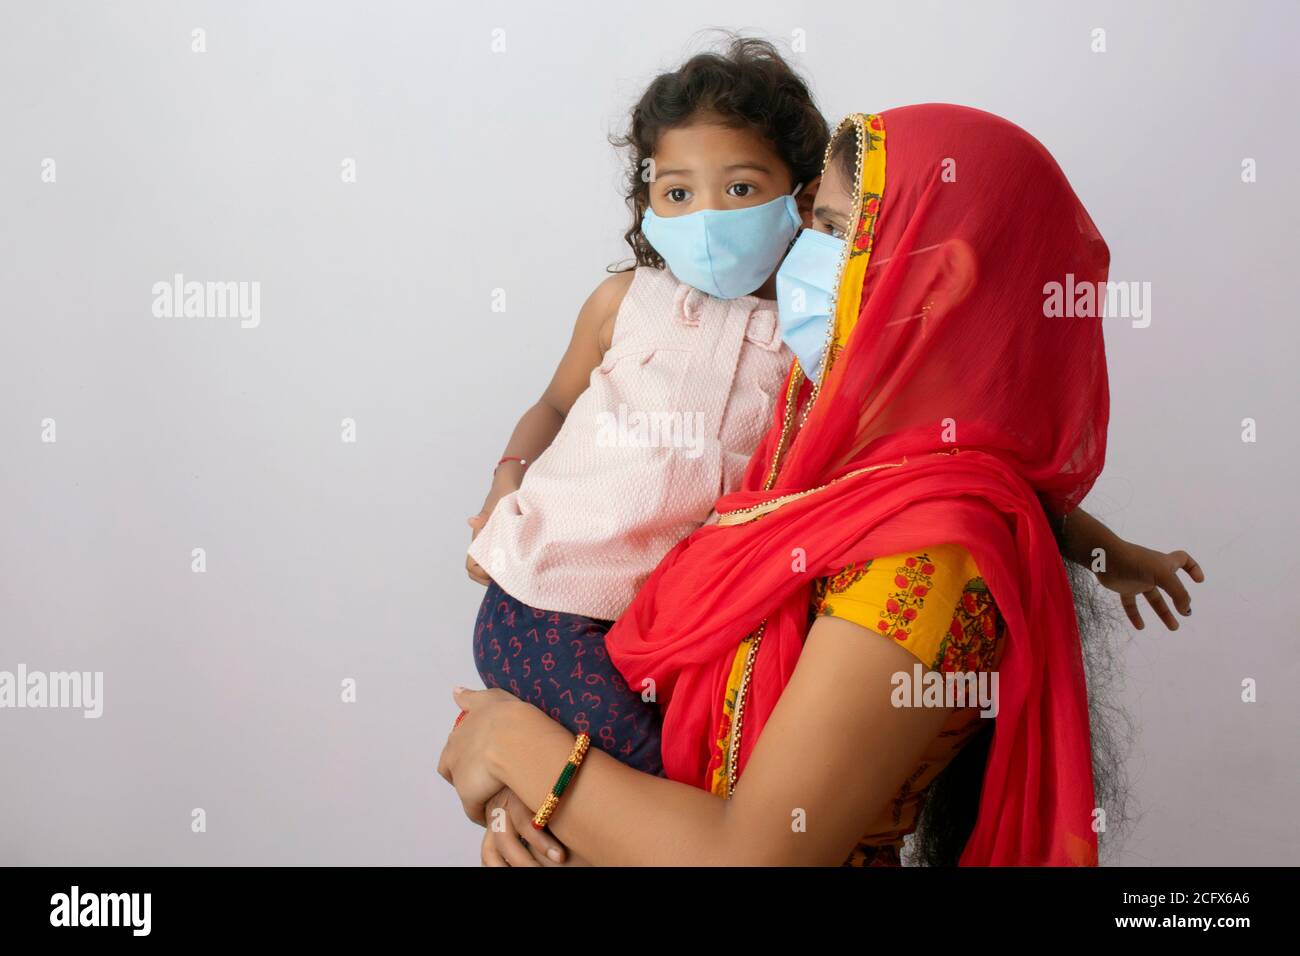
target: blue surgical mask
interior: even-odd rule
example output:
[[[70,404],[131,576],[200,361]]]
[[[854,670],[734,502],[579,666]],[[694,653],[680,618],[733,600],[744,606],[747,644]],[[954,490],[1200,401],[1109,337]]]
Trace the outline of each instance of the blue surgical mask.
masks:
[[[648,208],[642,220],[642,233],[678,279],[717,298],[730,299],[754,292],[769,278],[802,223],[792,195],[784,195],[765,204],[733,210],[703,210],[675,217],[660,217]]]
[[[778,321],[783,341],[794,353],[806,376],[815,382],[819,380],[823,355],[830,329],[832,292],[846,241],[812,229],[804,229],[781,265],[776,276]]]

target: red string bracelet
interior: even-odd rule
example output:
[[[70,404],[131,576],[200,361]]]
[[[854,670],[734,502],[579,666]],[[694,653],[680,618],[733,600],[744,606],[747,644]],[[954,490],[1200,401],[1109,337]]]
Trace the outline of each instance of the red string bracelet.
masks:
[[[503,456],[498,462],[494,469],[494,474],[501,464],[503,464],[508,461],[518,461],[522,467],[526,467],[528,463],[524,458],[517,456]]]

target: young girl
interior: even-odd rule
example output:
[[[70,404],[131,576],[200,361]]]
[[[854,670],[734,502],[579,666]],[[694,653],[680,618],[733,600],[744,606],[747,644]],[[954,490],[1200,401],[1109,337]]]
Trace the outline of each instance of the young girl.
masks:
[[[636,769],[662,775],[659,711],[652,686],[630,688],[607,657],[604,635],[666,552],[710,518],[716,499],[738,488],[747,462],[766,431],[793,355],[782,341],[774,294],[774,274],[801,226],[808,226],[829,131],[805,84],[767,42],[739,38],[720,54],[701,54],[654,80],[631,113],[628,199],[634,220],[626,235],[637,266],[602,281],[581,309],[570,344],[541,400],[522,416],[496,468],[481,514],[469,519],[474,535],[466,564],[471,577],[488,586],[475,626],[473,653],[486,686],[506,689]],[[1187,595],[1171,572],[1187,555],[1159,553],[1127,544],[1079,510],[1068,522],[1068,556],[1083,564],[1104,548],[1109,570],[1101,582],[1125,595],[1125,606],[1142,591],[1171,628],[1178,626],[1154,587],[1164,586],[1187,614]]]

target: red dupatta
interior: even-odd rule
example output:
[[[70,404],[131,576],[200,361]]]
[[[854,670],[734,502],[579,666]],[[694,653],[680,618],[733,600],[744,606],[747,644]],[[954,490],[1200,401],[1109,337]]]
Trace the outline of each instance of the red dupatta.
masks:
[[[1096,865],[1097,846],[1086,690],[1071,591],[1043,507],[1062,514],[1078,504],[1102,469],[1108,413],[1108,391],[1100,318],[1048,313],[1045,303],[1053,289],[1104,286],[1110,258],[1105,244],[1050,153],[1026,132],[991,113],[933,103],[847,119],[859,141],[854,227],[840,271],[833,350],[819,391],[792,367],[784,405],[748,468],[741,490],[718,501],[719,522],[694,532],[667,555],[606,639],[612,659],[633,686],[652,678],[664,716],[662,750],[668,776],[707,789],[721,758],[714,742],[725,728],[723,697],[740,641],[755,637],[730,774],[740,775],[796,663],[806,635],[811,582],[852,562],[939,543],[960,543],[972,553],[1007,625],[1000,675],[1000,703],[975,826],[960,861],[964,865]],[[954,268],[962,248],[973,254],[974,270]]]

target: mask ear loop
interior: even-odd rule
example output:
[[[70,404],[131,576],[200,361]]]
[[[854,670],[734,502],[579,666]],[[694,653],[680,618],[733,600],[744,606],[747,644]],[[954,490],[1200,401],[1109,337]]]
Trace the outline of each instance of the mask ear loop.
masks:
[[[936,243],[927,246],[912,250],[905,256],[910,256],[940,248],[944,243]],[[876,268],[879,265],[890,261],[897,256],[892,256],[879,259],[873,259],[867,266],[868,269]]]
[[[788,254],[806,227],[801,224],[788,244],[782,256],[782,262]],[[804,187],[805,183],[798,183],[789,195],[796,198]]]

